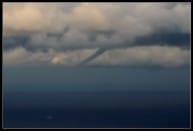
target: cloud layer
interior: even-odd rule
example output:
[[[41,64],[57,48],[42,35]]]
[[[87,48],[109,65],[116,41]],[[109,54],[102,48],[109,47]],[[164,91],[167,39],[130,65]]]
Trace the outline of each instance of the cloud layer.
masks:
[[[183,41],[175,42],[180,40],[171,41],[172,38],[183,38],[180,36],[190,36],[191,22],[191,7],[190,3],[108,3],[27,3],[3,3],[3,42],[5,63],[26,63],[34,61],[39,62],[50,62],[54,64],[75,65],[92,55],[98,50],[103,50],[104,54],[99,55],[99,56],[88,61],[90,65],[94,64],[109,65],[128,65],[143,64],[162,65],[166,66],[173,65],[182,65],[186,63],[190,51],[188,50],[181,49],[181,47],[189,45],[189,40],[183,39]],[[168,41],[165,41],[166,37],[161,38],[162,34],[166,34]],[[162,39],[156,39],[157,36]],[[142,38],[142,42],[138,41]],[[156,37],[153,35],[158,34]]]
[[[174,67],[178,67],[187,64],[189,64],[190,57],[190,53],[188,50],[184,50],[176,47],[170,47],[164,46],[166,47],[158,46],[140,46],[138,47],[129,48],[123,49],[119,49],[109,50],[92,61],[87,64],[90,65],[97,65],[114,66],[143,65],[148,66],[148,65],[152,66]],[[35,52],[28,52],[25,48],[21,47],[20,47],[4,52],[3,58],[3,62],[6,64],[14,64],[35,63],[40,62],[38,63],[57,64],[62,64],[66,66],[75,66],[82,62],[85,58],[89,57],[97,51],[97,49],[85,49],[73,51],[59,52],[57,50],[57,52],[51,49],[47,52],[42,53],[44,52],[39,51]]]
[[[191,20],[191,7],[190,3],[185,4],[181,3],[127,3],[129,4],[123,3],[77,3],[77,5],[70,3],[59,4],[57,3],[22,3],[4,3],[3,8],[3,25],[5,33],[11,33],[11,31],[50,31],[59,31],[63,29],[67,26],[70,26],[76,30],[114,30],[122,34],[127,33],[126,36],[132,37],[149,33],[159,30],[176,30],[186,32],[190,32]],[[68,7],[68,8],[72,7],[68,11],[63,10]]]
[[[91,62],[90,64],[109,65],[113,65],[117,66],[122,65],[126,66],[129,65],[151,65],[168,67],[172,67],[176,66],[177,67],[188,63],[190,59],[190,52],[186,50],[181,49],[176,47],[158,46],[139,46],[141,47],[137,47],[122,49],[116,49],[107,51],[103,54]]]

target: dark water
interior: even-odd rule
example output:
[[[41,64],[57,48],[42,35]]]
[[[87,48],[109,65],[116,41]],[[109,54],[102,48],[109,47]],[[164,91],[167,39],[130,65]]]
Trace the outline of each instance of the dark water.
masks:
[[[16,127],[21,128],[146,128],[162,128],[160,127],[169,128],[186,128],[190,126],[189,124],[188,117],[187,109],[181,108],[170,108],[170,111],[167,109],[116,109],[118,110],[108,109],[97,110],[91,109],[37,109],[14,109],[5,111],[5,116],[6,114],[7,119],[5,119],[5,127],[14,128]]]
[[[188,128],[190,123],[189,118],[190,114],[188,101],[188,97],[180,92],[156,92],[140,93],[135,92],[109,93],[95,93],[90,92],[84,93],[74,93],[70,92],[68,93],[57,93],[59,94],[51,97],[51,93],[43,94],[39,96],[41,94],[33,94],[33,93],[24,95],[21,94],[16,97],[13,96],[17,94],[12,94],[13,99],[5,97],[5,101],[4,114],[4,127],[8,127],[29,128],[163,128]]]
[[[3,111],[3,122],[4,128],[190,128],[190,106],[189,75],[187,70],[171,70],[155,71],[119,69],[100,69],[66,69],[54,70],[46,69],[38,70],[8,69],[4,71],[3,96],[3,102],[4,106]]]

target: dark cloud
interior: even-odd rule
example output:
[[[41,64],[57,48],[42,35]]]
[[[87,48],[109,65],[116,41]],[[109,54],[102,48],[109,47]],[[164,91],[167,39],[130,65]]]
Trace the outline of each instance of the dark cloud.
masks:
[[[82,46],[81,44],[73,45],[68,44],[64,43],[60,44],[59,42],[58,50],[72,50],[76,49],[93,48],[102,48],[106,49],[113,48],[121,48],[133,46],[141,46],[148,45],[146,46],[153,45],[162,45],[173,46],[177,46],[181,48],[190,48],[190,34],[186,33],[172,32],[173,33],[169,32],[156,33],[146,36],[136,38],[133,42],[129,41],[129,40],[124,42],[124,43],[111,44],[111,43],[104,45],[100,44],[100,43],[93,45],[94,42],[96,42],[96,37],[99,35],[103,35],[103,36],[108,38],[112,36],[115,32],[111,31],[96,31],[92,33],[90,32],[88,37],[90,38],[90,44],[84,45]],[[33,45],[31,42],[31,36],[29,35],[24,35],[22,36],[4,36],[3,39],[3,49],[6,50],[12,49],[21,46],[25,48],[30,51],[40,50],[45,51],[49,49],[50,47],[45,44],[39,44]],[[45,35],[48,37],[58,39],[58,40],[62,38],[63,34],[68,33],[66,32],[70,29],[66,28],[63,33],[54,32],[50,32]],[[55,43],[54,43],[52,44],[57,44]]]
[[[89,41],[92,41],[90,42],[95,41],[96,41],[97,37],[100,35],[101,35],[109,39],[110,37],[111,39],[112,35],[113,35],[117,32],[113,30],[103,30],[105,31],[100,30],[96,31],[98,30],[94,31],[89,31],[88,35]]]
[[[173,33],[169,32],[164,32],[160,33],[155,33],[151,35],[147,36],[140,37],[136,39],[134,43],[138,45],[153,45],[157,44],[161,45],[176,46],[184,48],[190,48],[190,39],[191,35],[187,33],[171,32]]]
[[[70,29],[70,27],[68,26],[66,27],[61,31],[59,32],[49,32],[46,34],[48,38],[49,37],[56,37],[56,39],[61,39],[64,35],[65,37],[65,35]]]
[[[3,39],[3,49],[6,50],[7,50],[18,47],[18,46],[27,47],[30,39],[30,36],[26,36],[22,35],[23,36],[4,36]]]

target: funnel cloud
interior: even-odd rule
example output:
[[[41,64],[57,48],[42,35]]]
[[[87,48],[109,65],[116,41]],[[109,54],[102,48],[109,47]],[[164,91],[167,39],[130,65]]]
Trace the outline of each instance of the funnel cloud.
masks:
[[[104,53],[107,49],[98,49],[94,54],[84,60],[79,64],[77,64],[81,66],[85,65],[99,56]]]

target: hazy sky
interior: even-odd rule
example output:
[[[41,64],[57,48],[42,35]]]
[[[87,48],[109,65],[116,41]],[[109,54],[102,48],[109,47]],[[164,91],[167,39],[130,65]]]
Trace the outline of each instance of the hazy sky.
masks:
[[[26,64],[60,64],[66,66],[74,66],[80,64],[94,66],[92,65],[105,66],[148,66],[171,67],[179,67],[190,64],[190,46],[191,12],[191,3],[5,3],[3,5],[3,63],[7,65]]]

